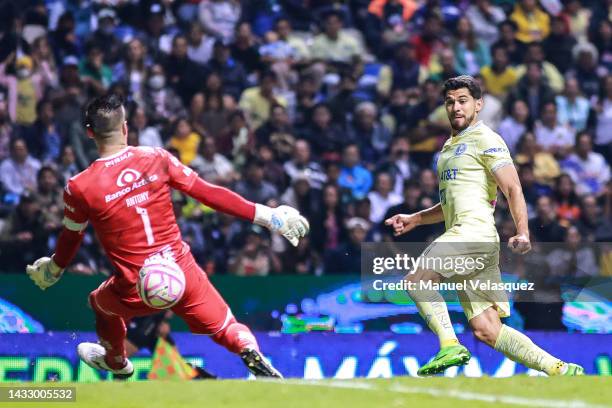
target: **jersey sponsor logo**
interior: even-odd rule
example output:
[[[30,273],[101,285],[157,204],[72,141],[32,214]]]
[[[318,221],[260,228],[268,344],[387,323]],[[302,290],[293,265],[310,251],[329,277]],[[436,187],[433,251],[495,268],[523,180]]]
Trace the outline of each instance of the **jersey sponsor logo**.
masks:
[[[456,180],[459,169],[455,168],[451,168],[449,169],[445,169],[440,172],[440,181],[445,181]]]
[[[110,167],[115,165],[134,155],[132,152],[127,152],[118,157],[108,160],[105,163],[105,167]]]
[[[117,199],[135,190],[147,185],[152,182],[158,180],[158,176],[154,174],[148,177],[147,176],[133,183],[114,193],[105,195],[105,202],[108,203]]]
[[[126,202],[127,207],[131,207],[135,205],[139,204],[149,199],[149,190],[144,192],[136,195],[125,200]]]
[[[122,171],[118,177],[116,184],[120,187],[123,187],[136,181],[141,178],[141,173],[136,170],[128,168]]]
[[[500,147],[492,147],[494,148],[490,148],[482,152],[485,154],[490,154],[507,152],[508,151],[506,148]]]
[[[461,155],[462,154],[467,150],[467,145],[464,143],[460,143],[455,150],[454,155],[457,156]]]

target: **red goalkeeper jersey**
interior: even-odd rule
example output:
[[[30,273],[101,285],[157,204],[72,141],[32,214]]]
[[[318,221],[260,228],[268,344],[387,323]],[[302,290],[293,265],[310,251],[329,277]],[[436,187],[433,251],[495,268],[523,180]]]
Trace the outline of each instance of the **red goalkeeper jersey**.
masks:
[[[174,156],[161,148],[129,147],[113,155],[96,160],[86,170],[70,179],[66,186],[64,194],[65,208],[64,226],[73,231],[83,230],[90,221],[101,244],[115,269],[118,286],[133,287],[138,277],[138,271],[148,258],[159,256],[168,257],[178,262],[189,250],[189,246],[182,241],[181,234],[175,218],[171,196],[171,187],[188,193],[198,177],[194,171],[180,163]]]

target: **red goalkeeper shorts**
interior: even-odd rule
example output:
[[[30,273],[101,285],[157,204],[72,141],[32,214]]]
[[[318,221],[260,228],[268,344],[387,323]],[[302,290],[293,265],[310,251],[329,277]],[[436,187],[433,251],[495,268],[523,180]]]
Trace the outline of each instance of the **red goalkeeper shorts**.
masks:
[[[229,307],[221,296],[211,283],[206,274],[197,264],[190,253],[177,263],[185,273],[186,285],[183,297],[171,310],[185,321],[193,333],[202,334],[215,334],[226,326],[233,316]],[[117,316],[127,321],[134,317],[159,313],[160,310],[149,307],[141,299],[135,286],[128,291],[118,289],[115,283],[115,277],[112,276],[101,284],[98,288],[91,293],[89,298],[92,306],[102,312],[109,316]]]

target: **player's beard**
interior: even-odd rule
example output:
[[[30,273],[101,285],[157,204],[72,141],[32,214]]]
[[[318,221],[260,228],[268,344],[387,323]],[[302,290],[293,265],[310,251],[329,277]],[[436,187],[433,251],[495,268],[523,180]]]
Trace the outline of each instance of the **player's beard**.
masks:
[[[456,134],[468,128],[474,119],[477,112],[473,112],[471,116],[465,116],[465,120],[462,125],[458,126],[457,127],[454,123],[454,119],[451,118],[449,121],[454,134]]]

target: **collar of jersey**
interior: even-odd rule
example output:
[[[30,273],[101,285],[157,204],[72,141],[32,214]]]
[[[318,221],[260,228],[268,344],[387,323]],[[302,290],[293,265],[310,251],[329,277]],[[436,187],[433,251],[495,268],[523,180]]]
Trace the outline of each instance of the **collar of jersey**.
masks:
[[[127,151],[130,147],[131,146],[127,146],[127,147],[114,154],[110,156],[102,157],[95,160],[97,161],[106,161],[117,157],[121,155]]]
[[[472,130],[482,124],[482,120],[479,120],[478,122],[471,126],[461,131],[461,132],[454,136],[452,136],[452,140],[454,140],[454,138],[457,138],[462,136],[468,132],[468,131]]]

